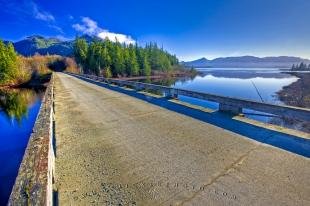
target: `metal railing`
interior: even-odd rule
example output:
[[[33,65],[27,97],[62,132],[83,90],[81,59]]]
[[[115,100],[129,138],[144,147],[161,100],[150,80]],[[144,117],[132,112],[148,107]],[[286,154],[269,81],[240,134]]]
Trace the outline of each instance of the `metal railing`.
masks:
[[[137,90],[152,90],[159,91],[167,97],[176,98],[180,95],[219,103],[219,110],[228,112],[236,114],[242,113],[243,108],[262,112],[282,117],[307,121],[310,121],[310,109],[283,105],[279,105],[267,103],[260,102],[252,100],[237,98],[230,97],[212,94],[181,89],[158,85],[133,81],[122,80],[116,79],[108,79],[103,77],[99,77],[94,75],[83,75],[68,73],[75,76],[87,78],[103,82],[110,84],[112,83],[121,86],[126,86],[131,87]]]

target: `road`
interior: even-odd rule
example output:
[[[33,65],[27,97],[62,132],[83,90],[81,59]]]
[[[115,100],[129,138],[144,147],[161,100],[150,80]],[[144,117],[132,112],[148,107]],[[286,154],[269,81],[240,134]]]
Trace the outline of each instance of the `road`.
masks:
[[[310,162],[308,158],[255,141],[240,135],[204,122],[124,94],[110,90],[62,73],[56,73],[55,78],[55,111],[56,155],[55,186],[58,192],[58,200],[60,205],[310,205]]]

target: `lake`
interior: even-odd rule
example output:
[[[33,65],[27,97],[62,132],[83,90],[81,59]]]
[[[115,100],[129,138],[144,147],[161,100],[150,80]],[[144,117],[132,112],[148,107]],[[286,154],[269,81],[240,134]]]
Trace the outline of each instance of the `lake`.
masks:
[[[16,89],[8,89],[4,90],[0,90],[0,163],[1,167],[0,174],[0,205],[5,205],[9,197],[16,178],[21,161],[35,122],[41,103],[42,95],[42,91],[37,91],[25,89],[18,90]]]
[[[214,94],[232,97],[254,100],[262,102],[277,104],[285,104],[278,99],[277,92],[281,90],[285,86],[289,85],[299,79],[295,76],[287,73],[283,73],[283,70],[270,68],[213,68],[196,68],[201,74],[191,78],[159,79],[153,79],[148,82],[189,90]],[[298,125],[287,125],[285,122],[278,118],[271,117],[264,113],[245,109],[243,111],[246,115],[249,118],[265,122],[273,123],[279,125],[285,125],[292,128],[300,129]],[[218,104],[216,103],[183,96],[179,96],[179,100],[189,103],[213,109],[218,109]]]

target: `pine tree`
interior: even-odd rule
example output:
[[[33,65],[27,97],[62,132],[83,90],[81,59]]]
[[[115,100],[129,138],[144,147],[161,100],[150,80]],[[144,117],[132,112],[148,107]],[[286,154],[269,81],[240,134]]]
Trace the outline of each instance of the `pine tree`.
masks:
[[[138,64],[136,55],[135,50],[131,44],[129,47],[129,55],[130,61],[129,65],[130,69],[130,74],[128,75],[132,76],[135,76],[139,74],[139,66]]]
[[[0,83],[8,83],[11,81],[15,81],[18,76],[18,61],[19,61],[16,53],[12,44],[10,43],[7,45],[5,45],[0,39]]]
[[[124,65],[126,74],[129,76],[130,76],[131,70],[130,66],[131,67],[130,57],[129,50],[129,49],[125,47],[124,48],[123,55],[124,61]]]
[[[124,64],[124,59],[122,49],[120,44],[115,42],[113,50],[112,63],[112,70],[113,76],[122,75],[124,75],[125,71]]]
[[[151,68],[150,64],[148,60],[148,58],[146,54],[141,55],[143,56],[142,67],[141,65],[142,71],[142,75],[146,76],[150,76],[151,74]]]
[[[142,75],[149,76],[152,72],[152,70],[157,70],[165,72],[168,72],[176,67],[179,63],[175,55],[171,55],[161,47],[160,49],[156,43],[149,43],[144,48],[137,45],[128,45],[119,43],[118,41],[112,42],[108,39],[101,41],[93,42],[88,46],[85,40],[77,38],[74,47],[74,55],[78,64],[82,66],[85,73],[89,73],[90,72],[98,75],[102,73],[106,74],[108,70],[115,77],[124,75],[131,76]]]
[[[77,38],[76,38],[73,49],[74,55],[76,62],[80,65],[78,66],[82,67],[83,72],[87,72],[87,69],[85,68],[87,60],[87,53],[88,47],[87,43],[85,39]],[[83,70],[85,69],[86,71]]]

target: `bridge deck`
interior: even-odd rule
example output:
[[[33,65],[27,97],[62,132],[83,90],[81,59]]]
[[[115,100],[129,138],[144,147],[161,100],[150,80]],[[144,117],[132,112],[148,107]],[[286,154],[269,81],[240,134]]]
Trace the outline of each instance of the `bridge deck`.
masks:
[[[65,74],[57,73],[55,80],[55,112],[56,144],[56,186],[60,205],[171,205],[306,205],[310,205],[310,162],[308,158],[274,147],[252,140],[248,138],[213,125],[118,92],[113,91],[81,80]],[[272,137],[274,133],[265,133],[267,139]]]

